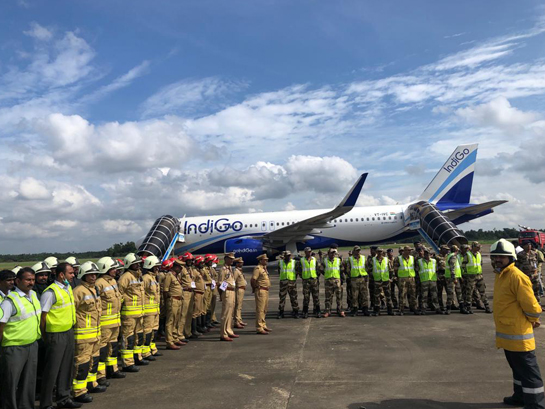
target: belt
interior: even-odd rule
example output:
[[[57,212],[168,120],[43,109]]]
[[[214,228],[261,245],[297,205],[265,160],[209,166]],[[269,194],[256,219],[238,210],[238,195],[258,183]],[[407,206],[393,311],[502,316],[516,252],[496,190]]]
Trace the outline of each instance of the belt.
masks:
[[[189,292],[193,292],[193,289],[189,287],[187,288],[183,288],[183,291]]]
[[[178,300],[182,300],[184,298],[181,296],[170,296],[170,298]]]
[[[241,289],[245,290],[246,288],[246,286],[239,286],[241,287],[237,287],[237,289]]]
[[[196,290],[194,290],[195,293],[200,294],[204,294],[204,291]]]
[[[207,283],[206,286],[208,287],[212,287],[212,284],[211,283]]]
[[[259,289],[267,291],[269,291],[269,287],[261,287],[260,285]]]
[[[230,287],[228,287],[227,286],[226,291],[235,291],[235,289]]]

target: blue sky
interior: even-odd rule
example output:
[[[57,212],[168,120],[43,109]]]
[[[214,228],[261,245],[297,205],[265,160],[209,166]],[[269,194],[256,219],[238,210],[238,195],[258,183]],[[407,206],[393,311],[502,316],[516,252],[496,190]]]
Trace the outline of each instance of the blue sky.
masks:
[[[326,207],[334,205],[362,171],[371,172],[360,205],[392,204],[416,198],[458,143],[481,143],[472,200],[509,199],[494,215],[462,226],[466,228],[514,227],[518,223],[542,226],[545,141],[544,101],[545,89],[545,10],[538,1],[384,2],[346,1],[223,1],[41,2],[32,0],[4,1],[0,10],[0,176],[5,193],[0,200],[0,245],[3,252],[102,249],[117,241],[134,239],[144,234],[153,219],[161,214],[188,215]]]

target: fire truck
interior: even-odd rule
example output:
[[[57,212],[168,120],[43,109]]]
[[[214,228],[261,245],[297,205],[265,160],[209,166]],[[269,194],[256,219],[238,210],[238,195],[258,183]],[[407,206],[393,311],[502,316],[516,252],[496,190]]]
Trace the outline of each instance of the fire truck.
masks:
[[[542,248],[545,244],[545,233],[535,229],[532,229],[526,226],[518,225],[521,229],[519,232],[519,238],[518,236],[519,245],[521,245],[523,241],[530,240],[537,244],[538,248]]]

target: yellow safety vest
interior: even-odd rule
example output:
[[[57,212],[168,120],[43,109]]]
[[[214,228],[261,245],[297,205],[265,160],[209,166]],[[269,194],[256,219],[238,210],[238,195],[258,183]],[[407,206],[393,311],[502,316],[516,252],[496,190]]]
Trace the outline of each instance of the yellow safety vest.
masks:
[[[76,317],[73,292],[71,286],[68,284],[68,293],[57,284],[53,282],[44,292],[50,289],[55,293],[56,302],[51,307],[46,317],[46,332],[55,333],[64,332],[69,330],[76,324]]]
[[[475,275],[482,274],[482,269],[481,260],[482,260],[480,252],[475,255],[470,251],[467,252],[468,262],[466,265],[466,270],[468,275]]]
[[[340,259],[335,257],[332,263],[329,259],[330,258],[326,258],[325,261],[325,270],[324,275],[325,279],[329,279],[333,278],[340,279]]]
[[[355,278],[362,276],[367,276],[368,274],[365,268],[365,256],[361,256],[357,259],[355,259],[352,255],[349,259],[350,264],[351,268],[350,277]]]
[[[418,260],[419,264],[419,273],[420,281],[423,282],[433,281],[437,281],[436,266],[436,259],[430,259],[429,262],[422,258]]]
[[[290,262],[286,264],[283,260],[280,260],[280,280],[287,280],[294,281],[296,280],[295,265],[295,260],[290,260]]]
[[[20,296],[17,291],[12,291],[7,296],[12,302],[17,313],[11,317],[5,325],[3,334],[2,347],[13,346],[22,346],[31,344],[41,337],[40,325],[41,307],[34,291],[30,292],[32,303],[25,297]]]
[[[311,257],[310,261],[309,261],[305,258],[301,258],[302,272],[302,278],[304,279],[317,278],[316,267],[316,261],[315,257]]]
[[[373,278],[375,282],[389,281],[389,268],[388,259],[385,257],[379,262],[376,257],[373,257]]]
[[[411,255],[407,261],[403,256],[399,256],[398,259],[399,260],[398,277],[403,278],[411,277],[415,277],[416,276],[414,266],[414,257]]]
[[[450,268],[449,263],[450,258],[454,256],[456,257],[456,262],[454,274],[455,278],[461,278],[461,269],[459,259],[458,257],[453,254],[455,253],[450,253],[447,257],[446,261],[445,272],[445,277],[447,278],[451,278],[451,272]]]

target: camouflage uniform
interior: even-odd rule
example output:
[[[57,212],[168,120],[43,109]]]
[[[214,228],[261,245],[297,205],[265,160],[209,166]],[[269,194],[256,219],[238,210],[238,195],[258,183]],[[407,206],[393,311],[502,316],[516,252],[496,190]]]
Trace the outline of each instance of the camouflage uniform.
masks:
[[[340,278],[329,278],[325,280],[325,313],[329,316],[333,302],[333,294],[336,298],[337,312],[344,314],[342,311],[342,286]],[[326,269],[325,264],[330,259],[326,257],[323,262],[322,267],[325,272]],[[342,261],[339,265],[340,271],[340,275],[342,278]],[[325,277],[327,277],[327,270],[325,273]]]
[[[471,307],[472,300],[474,300],[474,294],[476,290],[480,296],[479,298],[483,303],[487,311],[491,310],[490,309],[489,304],[486,294],[486,285],[483,278],[482,274],[472,274],[468,273],[467,268],[468,263],[470,262],[469,257],[474,256],[469,250],[464,256],[462,260],[462,267],[463,275],[465,271],[463,286],[464,286],[464,301],[466,309],[470,309]],[[482,258],[481,260],[481,272],[482,270]]]
[[[446,290],[446,283],[445,272],[446,260],[445,256],[436,253],[435,258],[437,262],[437,292],[439,305],[442,310],[444,308],[443,297],[443,291]]]
[[[518,268],[529,277],[532,283],[534,294],[538,302],[540,302],[539,286],[538,265],[538,261],[537,254],[535,250],[530,250],[528,251],[523,251],[517,254],[516,268]]]
[[[416,297],[416,285],[414,277],[398,277],[398,270],[400,266],[400,261],[398,260],[404,256],[399,256],[394,259],[394,268],[399,284],[400,288],[399,305],[399,311],[402,312],[404,308],[405,304],[405,297],[408,297],[410,311],[416,311],[417,298]]]
[[[320,312],[319,287],[318,268],[319,265],[316,259],[316,278],[303,278],[303,272],[302,261],[300,260],[296,265],[296,271],[297,275],[302,277],[303,287],[303,314],[308,313],[310,298],[312,296],[314,308],[314,313],[317,314]],[[315,257],[311,257],[311,259]]]
[[[457,256],[456,254],[449,259],[449,267],[452,273],[450,278],[446,278],[447,303],[446,302],[447,309],[451,309],[453,305],[454,291],[456,294],[457,300],[459,304],[463,304],[461,286],[460,279],[454,277],[454,272],[456,264]]]
[[[394,264],[394,258],[388,258],[388,262],[391,282],[390,285],[390,290],[391,298],[393,305],[394,308],[398,308],[398,301],[400,292],[399,283],[396,276],[395,277]],[[396,287],[397,289],[397,296],[396,293]]]
[[[283,259],[279,263],[279,269],[281,272],[282,266],[286,266],[289,264],[293,263],[293,275],[292,279],[281,279],[279,283],[279,315],[283,314],[284,309],[286,300],[286,296],[289,294],[290,301],[292,308],[292,315],[297,316],[298,310],[297,289],[297,285],[295,269],[296,262],[294,260],[290,260],[287,264]]]

